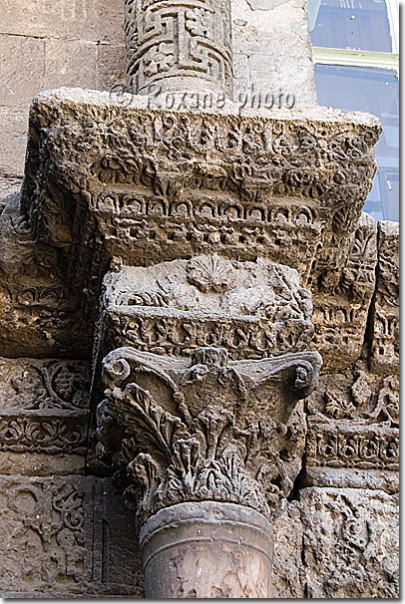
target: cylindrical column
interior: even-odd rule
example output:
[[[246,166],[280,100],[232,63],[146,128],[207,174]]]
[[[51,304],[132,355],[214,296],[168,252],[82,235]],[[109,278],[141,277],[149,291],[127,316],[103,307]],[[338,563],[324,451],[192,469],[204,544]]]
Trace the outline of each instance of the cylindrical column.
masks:
[[[190,93],[220,92],[232,99],[233,79],[232,44],[231,39],[231,11],[230,0],[126,0],[126,16],[127,78],[129,91],[135,94],[157,94],[158,90],[165,92],[186,91]]]
[[[145,523],[140,533],[140,543],[145,572],[146,598],[272,598],[272,526],[264,516],[251,508],[230,503],[204,501],[177,504],[160,510]]]

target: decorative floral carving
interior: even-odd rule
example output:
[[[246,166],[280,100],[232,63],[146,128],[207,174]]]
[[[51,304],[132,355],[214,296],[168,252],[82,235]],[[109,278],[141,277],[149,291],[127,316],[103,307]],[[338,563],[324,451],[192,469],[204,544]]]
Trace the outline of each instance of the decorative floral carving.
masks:
[[[176,502],[209,499],[234,502],[250,506],[267,515],[275,512],[281,496],[289,493],[293,485],[288,468],[294,461],[293,448],[300,433],[290,422],[295,405],[314,385],[321,362],[318,353],[304,353],[260,361],[229,361],[226,350],[209,347],[195,350],[191,362],[139,352],[129,348],[119,349],[109,354],[103,362],[106,398],[98,405],[98,451],[101,458],[126,474],[132,484],[127,487],[127,495],[132,494],[138,503],[138,517],[142,520],[159,509]]]
[[[37,362],[25,363],[20,372],[14,370],[15,377],[11,377],[10,383],[16,395],[15,406],[24,406],[24,409],[57,409],[75,411],[88,408],[89,386],[89,369],[87,364],[75,361],[57,361]]]
[[[60,417],[32,415],[21,416],[8,414],[0,416],[0,451],[9,451],[19,453],[39,453],[51,455],[64,453],[85,455],[87,447],[88,413],[78,415]]]
[[[21,513],[24,512],[23,520],[17,523],[17,528],[12,528],[12,540],[20,540],[25,537],[24,543],[30,547],[32,540],[32,533],[36,534],[43,552],[38,556],[41,561],[41,579],[48,583],[59,583],[69,579],[78,583],[91,579],[91,553],[86,547],[84,529],[84,512],[83,503],[84,493],[68,480],[64,484],[47,480],[42,484],[14,484],[7,490],[6,495],[10,510],[16,512],[18,519],[22,519]]]

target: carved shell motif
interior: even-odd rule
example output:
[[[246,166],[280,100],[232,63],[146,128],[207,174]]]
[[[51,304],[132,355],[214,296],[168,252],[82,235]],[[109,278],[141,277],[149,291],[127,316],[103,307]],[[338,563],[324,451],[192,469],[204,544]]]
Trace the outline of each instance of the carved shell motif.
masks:
[[[230,289],[234,286],[235,280],[235,271],[230,261],[221,258],[216,254],[209,256],[199,256],[194,258],[189,261],[186,268],[187,272],[187,278],[190,283],[194,285],[201,291],[205,293],[215,292],[216,293],[221,293]]]

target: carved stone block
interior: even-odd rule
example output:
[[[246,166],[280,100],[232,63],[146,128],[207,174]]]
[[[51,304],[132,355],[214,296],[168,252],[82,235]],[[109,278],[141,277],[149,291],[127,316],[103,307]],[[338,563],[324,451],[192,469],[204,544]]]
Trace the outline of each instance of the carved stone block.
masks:
[[[376,292],[373,311],[373,328],[371,358],[371,367],[373,371],[380,373],[388,371],[397,374],[399,370],[399,223],[380,221],[378,237],[378,259]]]
[[[311,293],[299,285],[299,274],[293,269],[258,259],[256,263],[231,261],[215,254],[159,264],[149,268],[125,267],[115,273],[108,273],[104,280],[102,333],[99,337],[99,357],[103,357],[110,351],[121,346],[129,346],[149,352],[177,356],[190,356],[194,349],[204,346],[214,346],[226,348],[231,359],[258,358],[306,350],[313,336]]]
[[[377,261],[377,225],[369,214],[362,213],[361,217],[355,231],[347,254],[336,242],[333,232],[329,244],[320,251],[319,268],[320,276],[317,282],[312,283],[314,310],[313,318],[315,329],[313,348],[321,353],[324,362],[323,371],[330,373],[341,371],[359,359],[365,340],[371,302],[374,294],[376,265]]]
[[[303,527],[301,519],[301,511],[302,507],[299,501],[293,500],[291,501],[285,501],[280,515],[274,520],[273,527],[274,542],[273,565],[273,581],[274,597],[283,599],[286,598],[293,599],[304,598],[306,594],[305,589],[305,585],[306,575],[303,566]]]
[[[253,117],[239,116],[235,105],[222,114],[187,111],[170,112],[147,107],[146,99],[136,96],[131,105],[125,109],[102,93],[61,90],[39,94],[31,107],[30,132],[22,207],[39,239],[60,248],[71,248],[71,280],[83,289],[83,273],[93,266],[95,277],[97,265],[113,256],[121,256],[126,264],[145,265],[214,251],[225,256],[253,261],[258,255],[298,269],[305,285],[311,273],[313,282],[320,274],[317,268],[320,249],[333,238],[333,248],[348,249],[375,171],[375,165],[372,148],[380,133],[380,126],[376,118],[324,109],[292,110],[281,119],[261,115]],[[40,179],[43,188],[40,200],[36,193]],[[337,265],[332,257],[330,269]],[[322,273],[325,268],[325,250]]]
[[[15,476],[0,476],[0,512],[2,520],[0,527],[0,536],[2,544],[0,591],[2,597],[38,597],[107,596],[116,595],[138,597],[143,597],[143,576],[136,539],[131,538],[133,530],[133,514],[125,510],[122,498],[113,491],[108,481],[90,477],[69,476],[46,478]]]
[[[81,356],[85,350],[90,351],[89,340],[91,330],[83,320],[80,304],[80,296],[75,295],[66,280],[66,261],[63,251],[37,241],[25,218],[21,215],[19,193],[8,195],[3,201],[0,210],[0,344],[3,355],[14,356],[61,356],[65,354]]]
[[[303,564],[306,575],[306,597],[313,598],[399,598],[399,555],[398,497],[379,491],[371,491],[362,489],[306,488],[300,491],[300,503],[302,507],[303,537]]]

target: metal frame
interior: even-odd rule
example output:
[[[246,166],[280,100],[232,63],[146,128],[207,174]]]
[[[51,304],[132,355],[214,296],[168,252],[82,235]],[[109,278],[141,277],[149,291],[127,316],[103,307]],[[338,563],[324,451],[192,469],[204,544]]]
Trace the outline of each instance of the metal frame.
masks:
[[[312,56],[314,64],[318,64],[367,67],[395,70],[399,76],[399,0],[385,0],[390,28],[393,52],[392,53],[361,51],[312,46]]]

